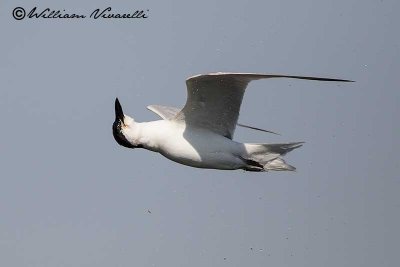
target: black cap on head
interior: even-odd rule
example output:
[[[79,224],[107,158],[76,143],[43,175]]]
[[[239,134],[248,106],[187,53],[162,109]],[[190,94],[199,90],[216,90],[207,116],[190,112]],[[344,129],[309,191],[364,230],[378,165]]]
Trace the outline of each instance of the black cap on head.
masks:
[[[144,146],[138,145],[134,146],[127,140],[122,131],[123,131],[124,119],[124,114],[118,98],[116,98],[115,103],[115,120],[113,124],[113,134],[114,138],[119,145],[129,148],[140,148]]]

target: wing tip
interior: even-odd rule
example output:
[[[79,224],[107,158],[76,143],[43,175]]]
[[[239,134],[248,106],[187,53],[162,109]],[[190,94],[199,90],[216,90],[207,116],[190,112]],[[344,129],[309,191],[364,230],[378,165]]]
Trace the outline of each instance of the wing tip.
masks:
[[[252,126],[247,125],[239,123],[236,124],[241,127],[250,129],[259,131],[273,134],[281,136],[281,134],[273,131],[260,128],[259,128]]]
[[[356,82],[353,80],[344,79],[328,78],[323,77],[303,76],[292,75],[274,74],[256,73],[234,72],[210,72],[212,73],[203,74],[199,74],[191,76],[186,79],[186,82],[192,81],[192,80],[201,78],[205,78],[213,76],[223,76],[228,75],[247,76],[250,80],[254,79],[271,78],[287,78],[298,79],[313,80],[326,81],[347,82]]]

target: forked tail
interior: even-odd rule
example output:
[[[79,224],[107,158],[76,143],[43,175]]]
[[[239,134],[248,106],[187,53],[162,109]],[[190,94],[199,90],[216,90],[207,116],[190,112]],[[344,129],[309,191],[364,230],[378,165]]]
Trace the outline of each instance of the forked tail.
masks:
[[[289,152],[297,148],[301,147],[304,142],[293,142],[295,143],[271,144],[254,144],[244,143],[245,151],[242,157],[246,164],[247,164],[244,169],[248,171],[267,171],[271,170],[278,171],[294,171],[296,168],[286,163],[282,157]]]

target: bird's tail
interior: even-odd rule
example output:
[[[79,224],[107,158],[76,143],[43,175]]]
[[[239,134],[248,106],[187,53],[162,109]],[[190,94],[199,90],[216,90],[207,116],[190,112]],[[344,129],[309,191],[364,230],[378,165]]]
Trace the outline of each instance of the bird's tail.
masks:
[[[247,165],[244,170],[253,171],[267,171],[271,170],[278,171],[294,171],[296,168],[286,163],[282,157],[289,152],[297,148],[301,147],[304,142],[293,142],[295,143],[272,144],[252,144],[246,143],[244,144],[245,150],[244,154],[242,157]]]

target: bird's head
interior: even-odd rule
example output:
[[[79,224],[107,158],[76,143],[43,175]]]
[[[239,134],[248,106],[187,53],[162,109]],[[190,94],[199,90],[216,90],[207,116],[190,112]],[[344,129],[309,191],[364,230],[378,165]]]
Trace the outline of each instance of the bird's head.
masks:
[[[132,118],[127,115],[124,114],[118,98],[116,98],[115,103],[115,120],[113,124],[113,135],[117,143],[122,146],[129,148],[137,148],[141,146],[133,144],[131,138],[134,127],[135,122]]]

